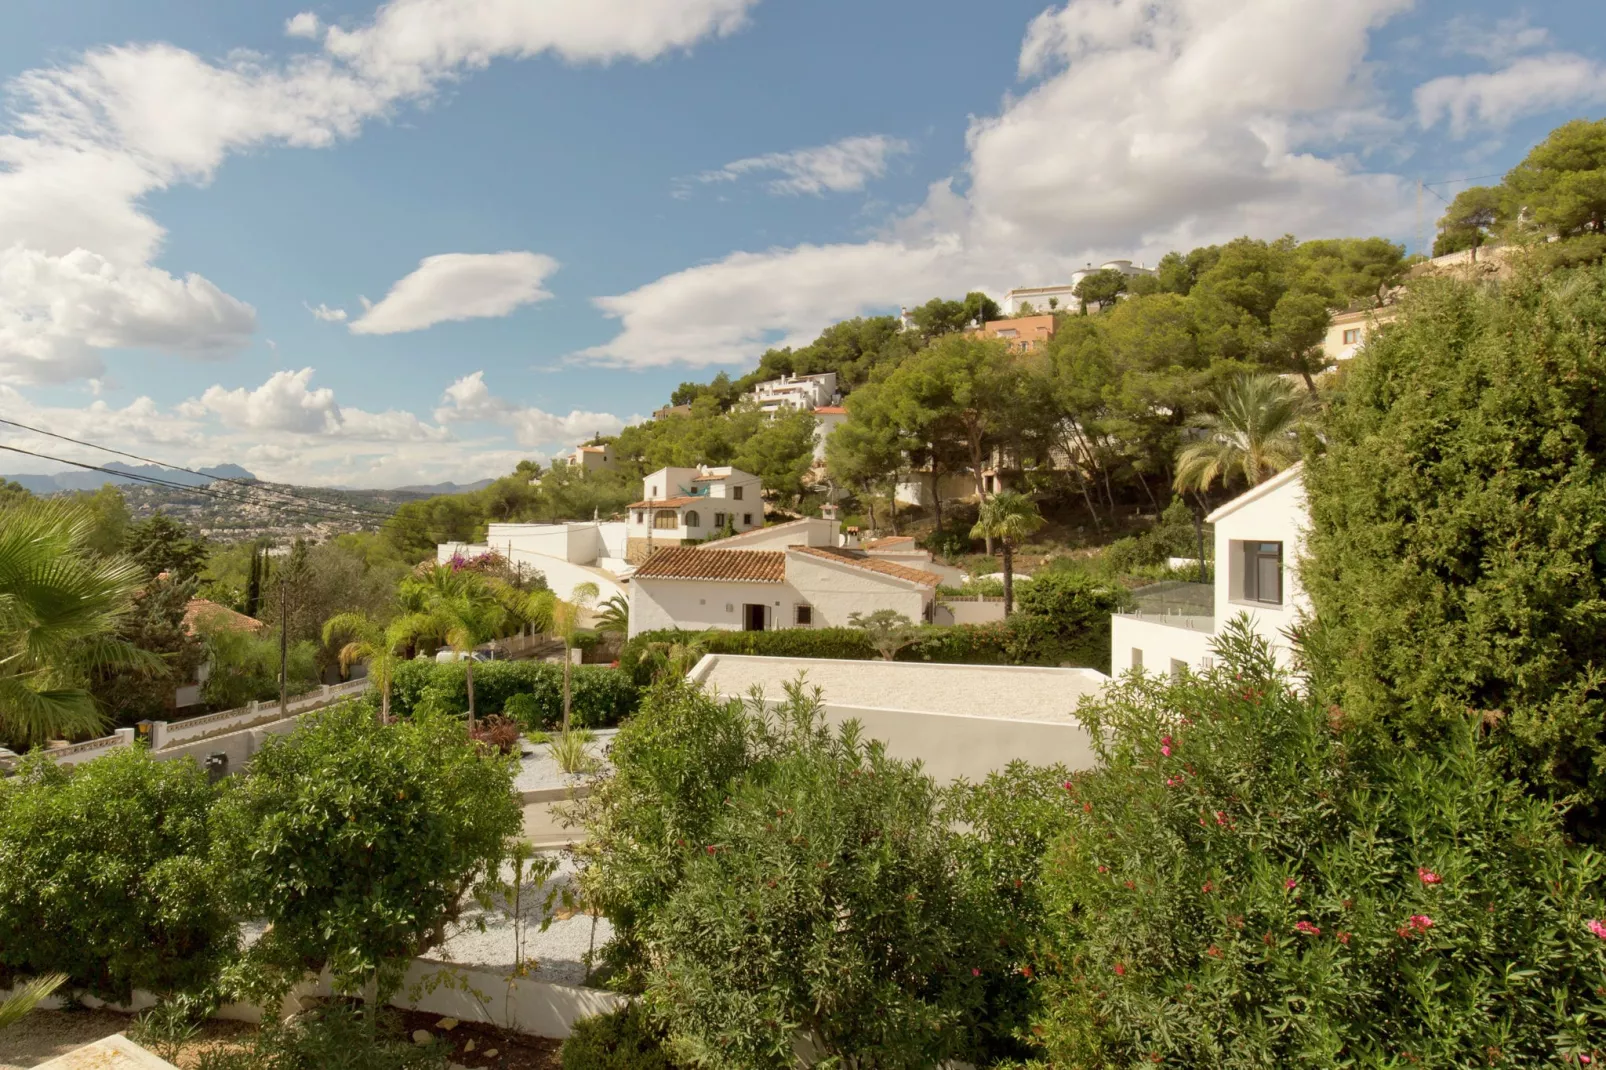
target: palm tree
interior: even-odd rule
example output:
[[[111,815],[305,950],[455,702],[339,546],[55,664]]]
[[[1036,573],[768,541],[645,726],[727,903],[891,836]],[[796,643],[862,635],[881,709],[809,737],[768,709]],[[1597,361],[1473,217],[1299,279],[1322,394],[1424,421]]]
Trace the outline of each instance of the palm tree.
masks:
[[[368,662],[368,675],[381,692],[380,724],[389,723],[390,701],[395,668],[401,659],[398,650],[410,645],[416,636],[420,620],[411,616],[399,618],[387,624],[382,624],[359,612],[348,612],[337,615],[326,622],[323,631],[324,642],[328,644],[338,637],[347,638],[338,655],[341,669],[348,672],[353,664],[360,661]]]
[[[1302,457],[1297,432],[1306,421],[1309,399],[1277,375],[1263,374],[1238,377],[1213,393],[1215,412],[1199,416],[1193,423],[1205,432],[1204,437],[1183,447],[1177,454],[1175,486],[1178,491],[1205,491],[1219,479],[1224,484],[1239,474],[1251,488],[1296,463]]]
[[[436,566],[403,582],[402,603],[413,610],[400,624],[412,635],[438,637],[459,656],[465,666],[467,697],[467,728],[471,737],[475,729],[475,705],[472,652],[481,644],[504,635],[513,617],[501,596],[484,577],[476,573],[456,571],[446,566]]]
[[[19,987],[11,996],[0,1002],[0,1031],[19,1021],[68,980],[66,974],[55,974],[36,979]]]
[[[576,634],[579,630],[581,614],[596,600],[600,592],[596,583],[586,582],[574,586],[569,601],[559,600],[555,601],[552,627],[564,642],[563,707],[563,732],[566,737],[570,728],[571,694],[571,652]]]
[[[1013,553],[1017,544],[1043,527],[1045,522],[1032,501],[1024,495],[1010,491],[1002,491],[983,502],[979,508],[978,521],[971,531],[971,536],[1000,540],[1003,564],[1005,616],[1011,615],[1013,607]]]
[[[615,594],[599,606],[597,631],[623,635],[628,632],[629,618],[629,605],[623,595]]]
[[[115,636],[132,609],[134,597],[146,575],[130,560],[97,556],[88,549],[96,522],[85,510],[42,502],[9,509],[0,528],[0,737],[29,744],[60,736],[89,735],[103,727],[103,716],[86,685],[95,669],[124,668],[156,672],[163,669],[162,659]]]

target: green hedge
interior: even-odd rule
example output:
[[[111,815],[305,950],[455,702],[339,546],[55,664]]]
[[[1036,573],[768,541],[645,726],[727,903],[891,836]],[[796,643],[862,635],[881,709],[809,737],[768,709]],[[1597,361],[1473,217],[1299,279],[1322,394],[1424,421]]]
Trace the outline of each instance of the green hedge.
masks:
[[[562,723],[562,666],[534,661],[476,663],[474,670],[476,714],[482,716],[508,711],[525,729],[550,729]],[[614,726],[635,711],[639,692],[628,673],[606,666],[575,666],[571,674],[571,711],[574,725],[593,728]],[[440,663],[412,660],[397,667],[392,688],[392,712],[400,716],[410,715],[426,700],[447,711],[461,713],[467,710],[466,670],[463,663]],[[516,696],[530,696],[512,703]]]

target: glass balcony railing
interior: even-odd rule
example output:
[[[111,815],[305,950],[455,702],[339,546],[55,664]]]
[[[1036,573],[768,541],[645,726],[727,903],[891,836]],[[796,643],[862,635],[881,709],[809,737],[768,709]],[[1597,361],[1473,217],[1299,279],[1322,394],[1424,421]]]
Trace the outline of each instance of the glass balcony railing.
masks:
[[[1141,588],[1133,593],[1134,607],[1122,615],[1133,619],[1207,633],[1214,632],[1214,585],[1168,581]]]

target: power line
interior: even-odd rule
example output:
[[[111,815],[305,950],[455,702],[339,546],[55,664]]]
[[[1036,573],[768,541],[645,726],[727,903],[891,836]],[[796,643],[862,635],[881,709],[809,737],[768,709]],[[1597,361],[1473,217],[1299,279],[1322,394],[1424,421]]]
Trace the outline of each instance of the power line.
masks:
[[[145,475],[111,469],[87,463],[41,453],[14,446],[0,444],[0,449],[36,458],[50,461],[169,489],[198,494],[232,504],[257,504],[249,498],[234,496],[216,492],[204,487],[198,487]],[[351,519],[350,515],[313,509],[307,506],[292,507],[269,502],[289,513],[321,519]]]
[[[183,472],[216,482],[228,483],[246,488],[261,494],[275,494],[299,502],[304,501],[341,510],[346,510],[376,519],[388,519],[392,514],[314,497],[310,495],[299,495],[292,491],[273,488],[254,482],[210,475],[202,472],[25,424],[0,417],[0,423],[38,434],[176,471]],[[183,489],[192,489],[183,484],[173,484]],[[129,475],[111,470],[116,475]]]
[[[1425,186],[1429,187],[1437,185],[1446,185],[1464,182],[1478,181],[1490,178],[1503,178],[1505,173],[1499,173],[1480,176],[1476,176],[1438,180],[1431,182],[1424,182]]]

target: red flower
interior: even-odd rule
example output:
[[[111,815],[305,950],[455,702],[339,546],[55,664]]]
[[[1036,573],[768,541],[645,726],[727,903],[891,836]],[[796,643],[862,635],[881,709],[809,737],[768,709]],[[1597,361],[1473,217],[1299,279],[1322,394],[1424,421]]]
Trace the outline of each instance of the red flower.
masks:
[[[1114,971],[1117,976],[1124,976],[1126,971],[1123,963],[1117,962],[1114,967]]]
[[[972,972],[973,976],[978,977],[980,976],[981,972],[978,968],[973,967]]]
[[[1344,945],[1348,944],[1350,940],[1350,933],[1342,931],[1340,931],[1337,935],[1339,942]]]
[[[1071,781],[1067,780],[1062,785],[1065,790],[1070,791],[1074,791],[1074,786]]]
[[[1208,955],[1214,958],[1218,958],[1222,955],[1220,950],[1216,945],[1211,945],[1207,950]]]
[[[1417,874],[1422,883],[1430,885],[1436,885],[1442,883],[1442,877],[1436,873],[1424,867],[1418,867]]]
[[[1107,873],[1107,866],[1100,864],[1102,865],[1098,865],[1097,870],[1100,873]]]
[[[708,845],[705,849],[707,854],[712,855],[717,852],[717,847],[714,845]]]
[[[1321,930],[1312,923],[1307,920],[1301,920],[1294,925],[1295,930],[1304,934],[1314,936],[1320,935]]]
[[[1596,919],[1591,919],[1586,924],[1590,932],[1602,940],[1606,940],[1606,922]]]
[[[1285,890],[1293,890],[1297,887],[1298,881],[1291,877],[1285,880]]]
[[[1202,892],[1207,894],[1212,892],[1214,890],[1212,882],[1206,881],[1202,887]]]

